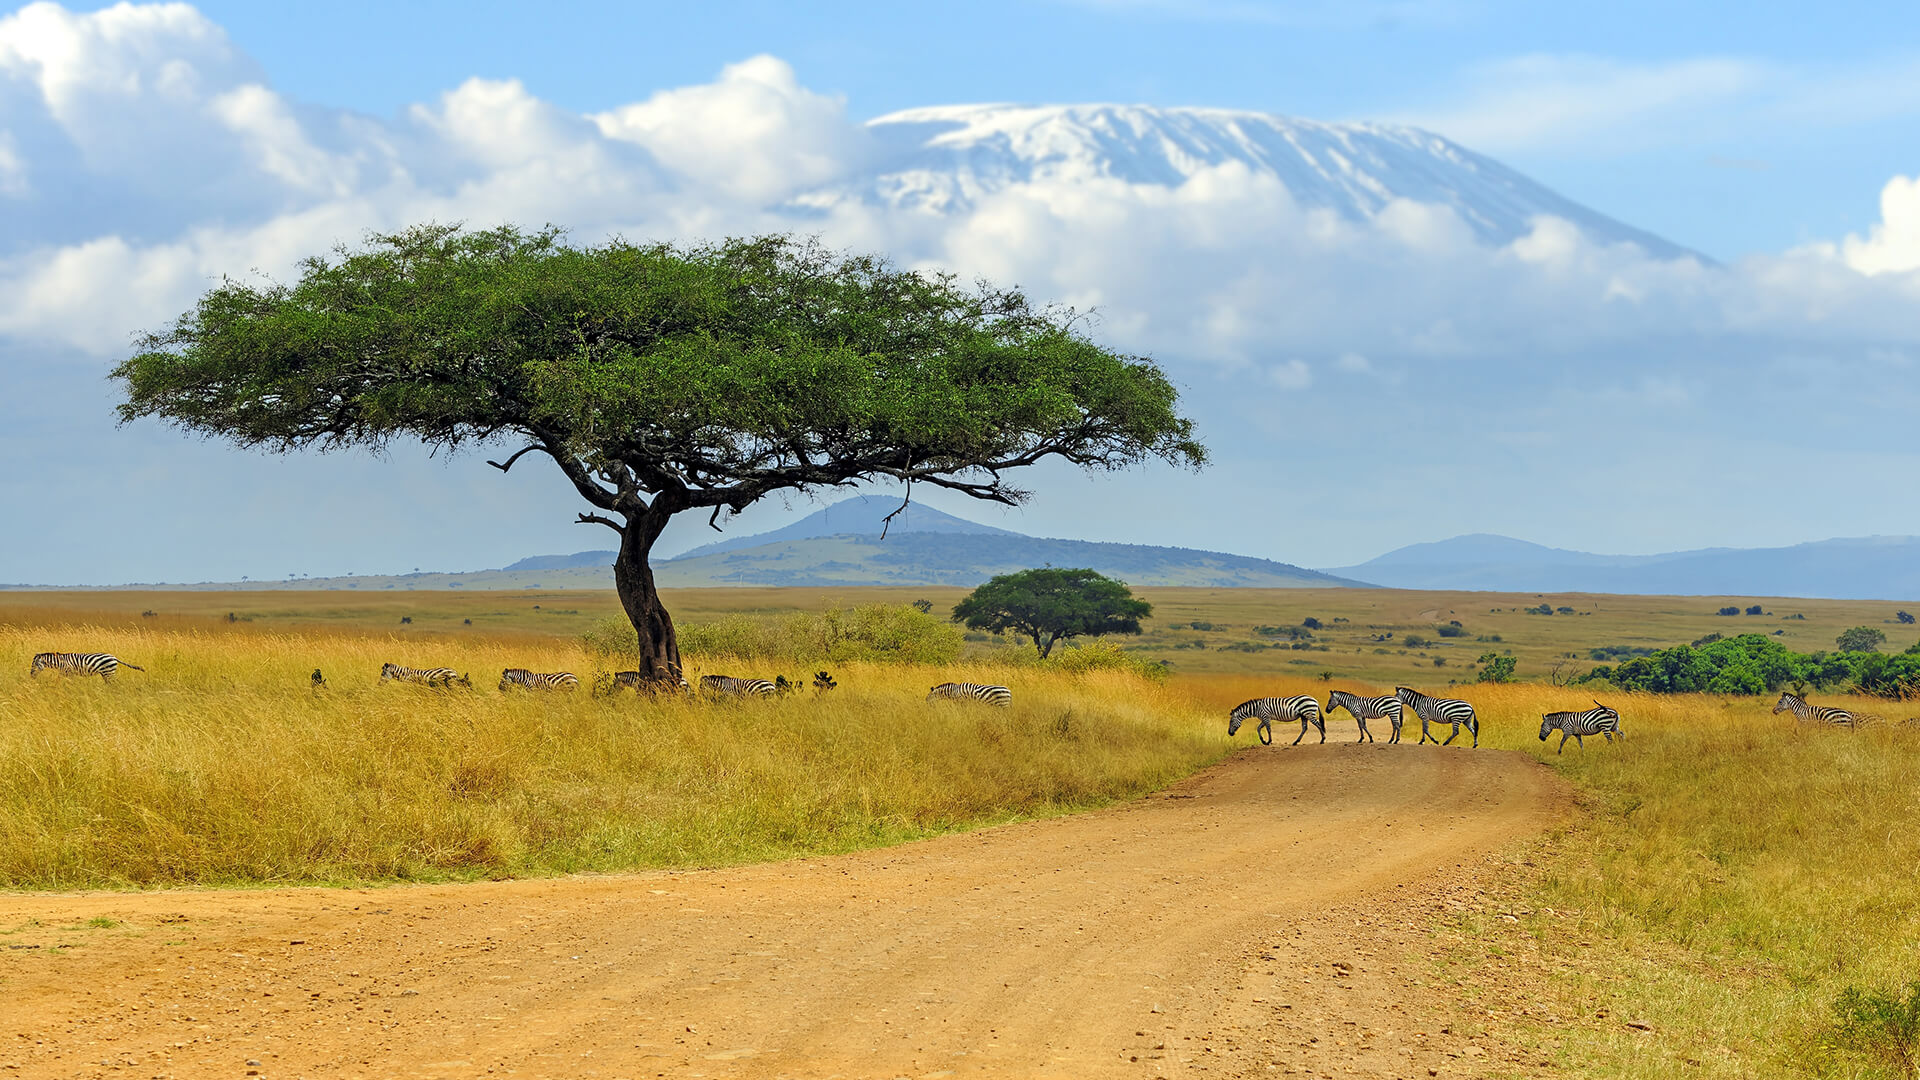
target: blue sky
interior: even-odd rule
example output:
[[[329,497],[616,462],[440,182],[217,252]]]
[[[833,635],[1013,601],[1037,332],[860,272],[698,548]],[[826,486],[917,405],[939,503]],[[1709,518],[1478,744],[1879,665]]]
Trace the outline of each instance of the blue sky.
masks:
[[[0,581],[95,583],[489,567],[531,554],[605,546],[554,478],[523,467],[504,479],[474,458],[249,455],[145,423],[116,428],[105,373],[137,330],[160,325],[221,274],[281,272],[333,243],[424,218],[567,223],[584,239],[820,228],[831,241],[1024,285],[1042,297],[1099,306],[1109,343],[1154,354],[1180,384],[1218,463],[1199,477],[1153,470],[1105,479],[1040,469],[1035,503],[1015,513],[927,495],[945,509],[1029,533],[1222,549],[1314,566],[1350,565],[1399,545],[1480,530],[1609,553],[1784,544],[1841,535],[1920,534],[1920,507],[1891,496],[1920,465],[1910,442],[1920,324],[1920,5],[1750,5],[1083,1],[1021,4],[198,4],[0,8],[0,375],[0,498],[27,526],[0,533]],[[903,108],[991,101],[1233,107],[1325,121],[1413,123],[1501,161],[1590,208],[1703,253],[1712,261],[1657,259],[1547,220],[1511,244],[1474,240],[1446,208],[1400,199],[1392,213],[1335,227],[1300,210],[1269,180],[1204,168],[1177,189],[1046,176],[937,218],[846,197],[870,178],[862,122]],[[813,506],[804,499],[753,509],[734,528],[774,528]],[[668,550],[712,539],[692,523],[669,532]],[[818,215],[791,209],[821,192],[840,192]]]

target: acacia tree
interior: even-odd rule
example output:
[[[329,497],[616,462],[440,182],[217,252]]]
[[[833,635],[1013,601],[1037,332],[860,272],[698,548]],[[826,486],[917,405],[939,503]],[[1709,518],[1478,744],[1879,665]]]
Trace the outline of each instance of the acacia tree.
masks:
[[[1167,378],[1149,359],[1118,354],[1090,341],[1072,312],[1035,304],[1017,290],[897,269],[876,256],[838,253],[779,235],[706,244],[567,244],[561,232],[423,225],[302,262],[296,282],[225,280],[167,328],[147,334],[111,375],[125,384],[121,422],[154,416],[194,433],[275,452],[385,446],[409,437],[436,451],[500,445],[512,451],[489,463],[506,472],[529,453],[548,456],[592,510],[577,517],[620,534],[614,582],[640,642],[639,668],[647,679],[678,680],[680,665],[674,626],[656,591],[648,554],[675,514],[705,511],[710,526],[774,491],[822,489],[882,478],[933,485],[983,500],[1016,505],[1029,494],[1006,483],[1004,472],[1055,457],[1092,470],[1114,470],[1152,459],[1198,468],[1206,458]]]
[[[1134,598],[1128,586],[1089,569],[1058,569],[1048,567],[997,576],[977,588],[953,609],[954,617],[971,629],[1001,632],[1011,629],[1030,638],[1043,659],[1060,639],[1078,636],[1116,633],[1141,634],[1140,620],[1151,615],[1151,603]]]

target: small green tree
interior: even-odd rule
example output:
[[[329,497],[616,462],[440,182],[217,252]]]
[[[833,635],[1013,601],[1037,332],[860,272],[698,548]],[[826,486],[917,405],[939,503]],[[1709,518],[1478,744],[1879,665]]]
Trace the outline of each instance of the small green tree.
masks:
[[[1487,683],[1514,683],[1517,664],[1517,657],[1488,652],[1481,655],[1477,662],[1482,666],[1475,681]]]
[[[1151,615],[1151,604],[1133,597],[1128,586],[1089,569],[1058,569],[1049,567],[1022,571],[992,578],[955,606],[953,615],[970,629],[997,633],[1011,631],[1031,638],[1043,659],[1060,639],[1116,633],[1141,634],[1140,620]]]
[[[1876,628],[1861,626],[1856,626],[1841,633],[1836,639],[1836,645],[1839,650],[1845,652],[1867,652],[1876,651],[1886,640],[1886,633]]]

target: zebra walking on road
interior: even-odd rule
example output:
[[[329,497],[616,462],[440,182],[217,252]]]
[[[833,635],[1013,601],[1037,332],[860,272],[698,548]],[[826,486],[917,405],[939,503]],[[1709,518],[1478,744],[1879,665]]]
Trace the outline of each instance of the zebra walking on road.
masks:
[[[1283,698],[1274,697],[1249,700],[1236,707],[1229,715],[1229,737],[1234,735],[1247,719],[1258,719],[1256,731],[1264,745],[1272,745],[1272,722],[1299,720],[1301,727],[1300,733],[1291,745],[1297,745],[1307,733],[1309,722],[1319,729],[1321,745],[1326,741],[1325,725],[1318,700],[1309,694]]]
[[[705,675],[700,678],[700,689],[704,693],[728,696],[754,696],[769,697],[774,695],[777,689],[774,683],[765,679],[749,678],[738,678],[721,675]]]
[[[30,675],[36,677],[44,670],[67,674],[98,675],[107,683],[120,666],[139,671],[145,671],[140,667],[120,660],[111,654],[99,653],[69,653],[48,652],[36,654],[31,660]]]
[[[1473,706],[1464,700],[1435,698],[1408,687],[1397,687],[1395,697],[1406,706],[1412,708],[1422,723],[1422,745],[1430,739],[1441,745],[1448,745],[1456,738],[1461,727],[1465,726],[1473,736],[1473,746],[1477,749],[1478,723]],[[1430,735],[1429,726],[1434,723],[1451,724],[1452,732],[1444,742]]]
[[[440,667],[425,669],[416,669],[385,662],[380,673],[380,682],[393,681],[427,686],[443,690],[456,685],[471,688],[471,683],[468,676],[457,673],[451,668]]]
[[[1811,705],[1798,695],[1791,693],[1784,693],[1771,711],[1774,715],[1784,711],[1792,712],[1797,721],[1822,723],[1854,729],[1864,724],[1869,724],[1880,719],[1869,715],[1856,716],[1853,712],[1842,708]]]
[[[539,673],[521,668],[504,669],[499,688],[502,693],[516,687],[529,690],[573,690],[579,686],[579,679],[571,672]]]
[[[938,700],[977,701],[1001,707],[1009,707],[1011,703],[1011,692],[1008,687],[997,685],[949,682],[934,686],[930,689],[926,701],[931,702]]]
[[[1361,737],[1355,741],[1375,741],[1367,727],[1367,719],[1388,718],[1392,729],[1389,745],[1400,742],[1403,719],[1403,703],[1395,696],[1363,697],[1349,692],[1336,690],[1330,693],[1325,709],[1325,715],[1330,718],[1335,709],[1346,708],[1358,723]]]
[[[1571,736],[1580,748],[1584,748],[1584,735],[1602,734],[1610,744],[1616,735],[1621,735],[1619,714],[1614,710],[1594,700],[1596,708],[1580,712],[1571,711],[1550,713],[1543,716],[1539,737],[1543,743],[1554,729],[1563,732],[1556,754],[1564,751],[1564,742]]]

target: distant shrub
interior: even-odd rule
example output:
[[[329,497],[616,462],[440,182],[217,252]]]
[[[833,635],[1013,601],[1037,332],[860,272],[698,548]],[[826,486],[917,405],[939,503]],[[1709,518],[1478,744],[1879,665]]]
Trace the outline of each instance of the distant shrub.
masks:
[[[1561,606],[1556,609],[1557,614],[1566,615],[1575,614],[1575,609],[1570,606]]]
[[[1242,641],[1223,644],[1216,647],[1217,651],[1244,652],[1248,653],[1265,651],[1270,647],[1266,644],[1255,642]]]
[[[1447,663],[1447,659],[1443,657],[1433,657],[1433,666],[1437,668],[1445,667]]]
[[[1746,616],[1758,616],[1763,614],[1763,609],[1762,605],[1752,605],[1745,609]]]
[[[1907,625],[1914,624],[1916,621],[1915,616],[1903,610],[1896,612],[1896,619],[1900,624]]]
[[[1536,606],[1524,609],[1525,613],[1539,615],[1554,615],[1554,607],[1550,604],[1544,602]]]
[[[1422,649],[1430,646],[1435,643],[1431,640],[1416,634],[1407,634],[1402,640],[1403,647],[1410,649]]]
[[[1589,652],[1590,659],[1597,661],[1613,661],[1651,655],[1657,650],[1650,647],[1616,645],[1593,648]]]
[[[1481,665],[1476,681],[1484,683],[1510,683],[1515,681],[1515,673],[1517,666],[1517,659],[1509,655],[1500,655],[1491,652],[1482,654],[1476,662]]]
[[[1168,673],[1166,665],[1149,657],[1126,650],[1117,641],[1095,640],[1084,644],[1069,645],[1055,650],[1047,659],[1031,661],[1046,669],[1068,673],[1079,673],[1108,670],[1126,671],[1151,679],[1164,679]]]
[[[1301,625],[1310,630],[1320,630],[1324,627],[1321,621],[1314,617],[1308,617],[1303,619]],[[1914,621],[1910,618],[1905,621]]]
[[[948,663],[958,658],[964,638],[961,628],[908,605],[869,604],[850,608],[835,607],[819,613],[794,613],[775,618],[754,618],[738,614],[713,622],[690,622],[677,628],[682,651],[696,655],[799,662],[868,660],[934,664]],[[631,623],[623,617],[611,617],[596,624],[582,637],[587,650],[606,659],[624,661],[638,656],[637,639]]]
[[[1723,636],[1719,633],[1715,632],[1703,636],[1694,640],[1691,644],[1693,648],[1699,648],[1705,645],[1718,641],[1723,640]]]
[[[1314,636],[1312,630],[1303,625],[1295,626],[1263,626],[1254,627],[1253,632],[1260,635],[1275,637],[1284,637],[1290,640],[1310,640]]]
[[[1460,638],[1466,636],[1467,632],[1459,622],[1455,621],[1443,626],[1436,627],[1436,632],[1440,638]]]
[[[1856,626],[1841,633],[1836,639],[1836,645],[1839,650],[1845,652],[1868,652],[1877,651],[1887,640],[1884,632],[1874,627]]]
[[[931,601],[923,598],[912,601],[910,606],[923,614],[930,614],[932,610],[933,605]]]
[[[1215,624],[1207,621],[1199,621],[1195,620],[1188,624],[1190,628],[1199,631],[1212,631],[1216,629]]]
[[[1717,613],[1720,616],[1737,616],[1741,614],[1741,609],[1736,606],[1721,607]]]
[[[1804,621],[1806,617],[1801,613],[1797,613],[1784,617],[1784,618],[1788,620],[1795,620]]]

